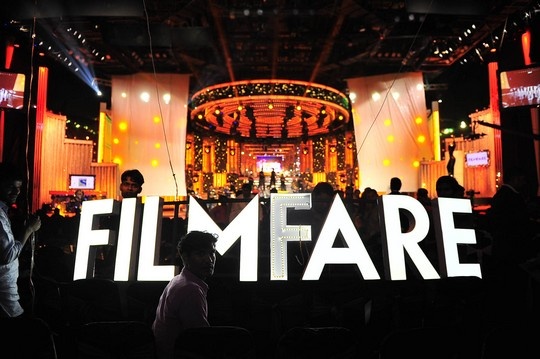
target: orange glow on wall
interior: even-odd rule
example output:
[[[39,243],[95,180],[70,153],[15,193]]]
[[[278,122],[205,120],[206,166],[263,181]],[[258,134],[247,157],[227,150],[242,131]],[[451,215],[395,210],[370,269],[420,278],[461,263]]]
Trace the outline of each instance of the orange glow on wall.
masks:
[[[358,166],[365,169],[359,174],[359,188],[371,187],[379,191],[386,191],[390,179],[397,174],[403,181],[402,191],[407,192],[416,191],[420,183],[420,177],[419,168],[412,165],[414,161],[424,158],[429,159],[433,158],[432,140],[429,136],[429,129],[422,72],[370,76],[347,80],[349,91],[356,94],[356,100],[353,104],[353,112],[367,120],[359,122],[354,116],[355,141],[357,145]],[[375,91],[380,91],[380,99],[375,102],[370,95]],[[397,92],[401,96],[393,96]]]
[[[11,43],[8,43],[6,47],[6,54],[5,63],[5,67],[8,71],[10,69],[14,51],[15,46]]]
[[[176,74],[158,74],[154,77],[143,73],[126,76],[112,76],[112,101],[113,136],[119,139],[118,144],[113,147],[113,155],[122,160],[119,169],[120,173],[131,168],[136,168],[143,173],[145,180],[142,196],[159,196],[175,198],[186,195],[185,174],[185,151],[187,120],[187,107],[189,92],[189,76]],[[160,100],[165,97],[170,101],[166,103]]]
[[[532,62],[530,56],[531,35],[531,34],[530,30],[527,30],[527,31],[523,33],[521,38],[523,55],[524,55],[524,59],[525,65],[531,65]]]

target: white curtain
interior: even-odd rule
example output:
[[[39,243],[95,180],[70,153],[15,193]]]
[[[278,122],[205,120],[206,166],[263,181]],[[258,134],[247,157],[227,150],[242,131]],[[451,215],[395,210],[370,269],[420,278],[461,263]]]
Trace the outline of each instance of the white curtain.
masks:
[[[420,186],[419,166],[421,161],[433,159],[433,148],[427,120],[427,114],[423,79],[421,73],[403,73],[348,79],[348,86],[350,94],[356,95],[352,105],[355,135],[358,156],[360,187],[362,191],[367,187],[371,187],[381,193],[388,192],[390,178],[399,177],[403,182],[402,192],[415,192]]]
[[[189,75],[167,74],[138,74],[126,76],[113,76],[112,81],[112,98],[111,102],[112,122],[112,147],[113,161],[119,165],[119,172],[135,168],[141,171],[145,178],[141,195],[148,196],[161,196],[168,200],[174,200],[176,196],[186,196],[185,173],[185,150],[187,119],[188,113],[187,109],[189,92]]]

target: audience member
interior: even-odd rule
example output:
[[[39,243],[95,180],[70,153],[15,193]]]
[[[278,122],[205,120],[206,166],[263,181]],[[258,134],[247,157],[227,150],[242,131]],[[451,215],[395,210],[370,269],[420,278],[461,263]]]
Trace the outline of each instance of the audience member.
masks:
[[[429,213],[431,210],[431,198],[429,197],[428,190],[425,188],[418,188],[416,195],[416,199],[424,206]]]
[[[379,219],[378,201],[379,195],[375,189],[368,187],[366,187],[361,195],[359,213],[355,220],[355,224],[362,240],[376,267],[381,274],[384,270],[382,252],[381,235],[381,231]]]
[[[132,198],[136,197],[140,194],[142,190],[142,186],[144,183],[144,178],[142,174],[139,170],[135,169],[131,169],[123,172],[121,178],[120,190],[122,198]]]
[[[353,186],[349,185],[345,187],[345,190],[343,200],[349,214],[352,219],[354,219],[358,212],[358,200],[354,200],[354,190]]]
[[[436,187],[437,197],[462,198],[464,198],[464,187],[459,184],[455,177],[448,175],[443,175],[437,179],[436,183]]]
[[[402,183],[402,182],[400,178],[396,177],[392,177],[390,181],[390,193],[388,194],[401,194],[400,189],[401,191]]]
[[[492,252],[493,259],[498,262],[504,262],[510,264],[519,264],[524,262],[537,256],[539,247],[538,241],[539,231],[538,223],[533,220],[528,210],[526,192],[528,181],[525,171],[518,168],[506,170],[503,177],[503,183],[491,200],[491,206],[487,212],[487,216],[489,225],[488,227],[493,237]]]
[[[214,221],[221,229],[225,229],[229,222],[229,206],[227,202],[227,196],[220,194],[219,197],[220,202],[219,202],[211,208],[210,207],[209,214]]]
[[[401,195],[404,194],[400,192],[402,186],[402,182],[400,178],[396,177],[392,177],[390,181],[390,190],[389,194],[392,195]],[[401,209],[399,210],[400,216],[400,223],[402,232],[407,233],[410,229],[410,223],[409,219],[405,210]]]
[[[29,216],[21,233],[17,233],[13,230],[11,220],[9,216],[9,211],[16,203],[22,187],[22,177],[16,167],[6,163],[0,163],[0,317],[16,317],[24,314],[24,310],[19,301],[20,299],[18,286],[19,270],[19,257],[24,246],[33,233],[39,230],[41,226],[41,219],[37,216]]]
[[[380,236],[379,215],[377,205],[378,194],[376,190],[366,186],[361,196],[359,215],[357,218],[357,227],[362,239],[366,241],[372,240],[373,238],[378,241]]]
[[[158,359],[173,358],[175,339],[185,330],[189,328],[210,326],[208,318],[207,292],[209,288],[205,280],[213,275],[216,257],[215,245],[217,238],[214,234],[198,231],[192,231],[185,235],[178,244],[178,251],[183,263],[183,270],[169,282],[160,297],[156,312],[156,316],[152,326],[156,343]]]
[[[540,230],[538,222],[533,221],[527,209],[527,200],[526,196],[527,180],[526,172],[518,167],[504,171],[503,178],[503,183],[491,200],[491,205],[486,214],[489,232],[492,240],[491,249],[491,255],[486,263],[484,276],[488,281],[490,290],[488,306],[498,317],[498,321],[507,321],[522,320],[527,317],[526,309],[532,298],[527,299],[527,292],[531,282],[530,276],[528,272],[529,268],[537,268],[540,248],[539,237]]]
[[[249,201],[235,202],[231,203],[229,217],[229,223],[246,207]],[[249,199],[253,198],[252,189],[251,185],[249,183],[243,183],[242,185],[240,194],[235,198],[244,199]]]

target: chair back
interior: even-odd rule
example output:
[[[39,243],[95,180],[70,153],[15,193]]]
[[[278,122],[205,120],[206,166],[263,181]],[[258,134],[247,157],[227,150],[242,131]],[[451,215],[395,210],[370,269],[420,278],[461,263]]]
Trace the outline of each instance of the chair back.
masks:
[[[321,327],[317,328],[307,327],[296,327],[288,330],[282,335],[278,341],[276,352],[276,358],[281,359],[301,359],[305,358],[318,359],[349,359],[358,358],[358,349],[356,337],[352,331],[343,327]]]
[[[44,320],[34,317],[16,317],[14,318],[0,318],[0,330],[2,334],[2,343],[4,343],[2,350],[2,357],[9,358],[24,358],[47,359],[57,359],[57,352],[53,333],[49,326]]]
[[[92,322],[111,321],[116,321],[123,320],[124,316],[122,308],[122,302],[119,288],[117,283],[112,280],[97,278],[86,278],[77,280],[70,282],[61,284],[60,290],[63,312],[65,318],[66,326],[72,327]]]
[[[400,359],[404,358],[427,359],[437,358],[438,359],[454,359],[461,358],[464,354],[464,347],[465,339],[458,331],[459,329],[451,327],[419,327],[415,328],[398,329],[388,334],[381,342],[379,352],[379,359]]]
[[[112,321],[108,322],[93,322],[82,325],[77,331],[76,338],[78,359],[112,358],[151,359],[156,358],[156,352],[154,336],[150,326],[146,323],[134,321]]]
[[[182,359],[229,359],[233,359],[249,358],[253,345],[253,338],[251,332],[244,328],[233,326],[211,326],[209,327],[191,328],[184,331],[178,338],[175,343],[175,358]]]

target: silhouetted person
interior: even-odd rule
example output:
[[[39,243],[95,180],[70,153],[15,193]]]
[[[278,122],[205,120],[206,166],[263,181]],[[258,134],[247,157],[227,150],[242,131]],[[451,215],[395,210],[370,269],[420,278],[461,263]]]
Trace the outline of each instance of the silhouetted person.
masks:
[[[283,173],[281,173],[280,178],[280,190],[285,191],[286,189],[286,179]]]
[[[265,176],[263,170],[261,169],[259,173],[259,181],[258,185],[260,188],[264,188],[265,186]]]
[[[23,315],[24,310],[19,301],[20,298],[18,290],[19,266],[19,257],[26,243],[33,233],[39,230],[41,226],[41,219],[37,216],[30,216],[27,220],[21,233],[14,233],[9,215],[9,209],[16,204],[17,199],[20,193],[22,185],[22,176],[16,167],[5,163],[0,163],[0,317],[15,317]]]
[[[535,257],[538,251],[538,244],[535,244],[535,235],[537,243],[539,238],[538,226],[532,219],[528,207],[526,192],[528,182],[527,177],[524,171],[518,168],[508,169],[504,174],[503,183],[491,200],[491,205],[487,213],[489,226],[489,230],[493,236],[492,257],[498,262],[503,262],[513,264],[519,264]]]
[[[229,219],[229,223],[233,221],[236,216],[248,205],[249,201],[239,201],[237,202],[232,202],[230,205]],[[249,183],[243,183],[242,185],[240,194],[237,195],[236,198],[243,199],[249,199],[253,198],[252,189],[251,185]]]
[[[454,171],[456,159],[454,156],[454,152],[456,145],[455,140],[453,143],[448,146],[449,159],[447,165],[447,169],[448,175],[453,176],[454,176]]]
[[[402,186],[402,182],[400,178],[396,177],[392,177],[390,180],[390,195],[400,195],[404,194],[400,192]],[[409,231],[410,223],[408,218],[404,210],[400,209],[399,211],[400,215],[400,219],[401,229],[404,233]]]
[[[156,316],[152,326],[155,338],[158,359],[166,359],[173,358],[175,341],[182,332],[189,328],[210,326],[208,318],[207,292],[209,288],[205,280],[213,275],[216,258],[215,244],[218,238],[213,234],[199,231],[192,231],[185,235],[178,244],[178,251],[183,263],[183,270],[171,280],[165,288],[159,300],[156,312]]]
[[[416,195],[416,199],[423,205],[426,210],[431,211],[431,198],[429,197],[428,190],[425,188],[418,188]]]
[[[437,197],[460,198],[464,198],[464,187],[460,185],[456,179],[452,176],[448,175],[445,175],[438,178],[436,182],[436,187]]]
[[[229,205],[227,202],[227,197],[220,193],[219,198],[220,202],[213,207],[209,211],[209,215],[214,221],[221,229],[225,229],[229,222]]]
[[[401,194],[400,190],[401,190],[402,185],[402,181],[397,177],[392,177],[390,181],[390,193],[388,194]]]
[[[274,169],[272,167],[272,169],[270,177],[270,185],[271,187],[275,187],[276,185],[276,173]]]
[[[488,230],[492,236],[491,260],[487,262],[487,272],[484,276],[489,280],[491,290],[488,298],[493,307],[491,309],[500,316],[500,320],[509,321],[522,320],[530,315],[525,311],[528,307],[527,290],[530,280],[526,268],[535,258],[538,263],[539,245],[539,224],[531,219],[531,215],[527,209],[527,200],[525,196],[527,185],[527,177],[523,169],[514,168],[505,171],[503,175],[503,184],[492,198],[490,207],[487,212]]]

